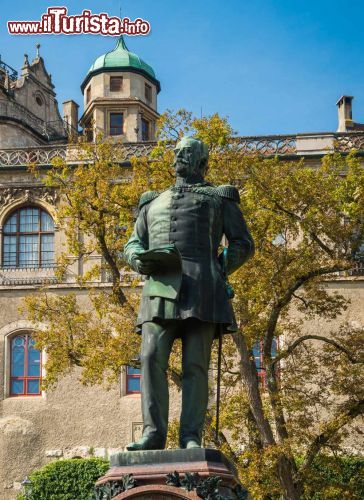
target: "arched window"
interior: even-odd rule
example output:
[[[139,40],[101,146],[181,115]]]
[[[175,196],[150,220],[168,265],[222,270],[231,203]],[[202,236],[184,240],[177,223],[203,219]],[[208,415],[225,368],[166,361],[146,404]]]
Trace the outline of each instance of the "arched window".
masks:
[[[3,230],[3,259],[2,266],[7,268],[46,267],[52,266],[54,262],[54,225],[51,216],[44,210],[38,207],[31,206],[19,208],[10,215],[6,221]]]
[[[35,342],[30,335],[24,333],[12,337],[10,341],[11,342],[10,379],[10,396],[36,396],[41,394],[41,351],[34,347]]]

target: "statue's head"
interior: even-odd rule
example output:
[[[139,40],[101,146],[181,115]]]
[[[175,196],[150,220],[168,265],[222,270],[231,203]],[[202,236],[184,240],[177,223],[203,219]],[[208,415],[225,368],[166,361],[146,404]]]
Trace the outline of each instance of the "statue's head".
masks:
[[[208,161],[208,146],[200,140],[192,137],[183,137],[177,144],[174,150],[175,158],[173,165],[175,167],[177,175],[181,177],[201,176],[203,178],[207,169]]]

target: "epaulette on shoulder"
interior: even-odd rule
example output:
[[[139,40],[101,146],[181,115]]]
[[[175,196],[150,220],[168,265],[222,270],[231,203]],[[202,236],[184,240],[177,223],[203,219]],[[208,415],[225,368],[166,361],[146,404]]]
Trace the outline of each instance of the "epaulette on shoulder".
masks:
[[[138,207],[140,209],[145,205],[149,203],[159,196],[160,193],[156,191],[147,191],[141,195]]]
[[[221,185],[215,188],[218,195],[222,197],[227,198],[238,203],[240,202],[240,196],[237,188],[231,185]]]

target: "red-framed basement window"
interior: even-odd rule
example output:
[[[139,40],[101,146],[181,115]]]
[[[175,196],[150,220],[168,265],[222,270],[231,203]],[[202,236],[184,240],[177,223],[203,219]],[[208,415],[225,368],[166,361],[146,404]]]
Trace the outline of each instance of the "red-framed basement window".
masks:
[[[132,366],[127,366],[126,373],[126,394],[139,394],[140,392],[140,369],[131,367]]]
[[[253,346],[253,354],[256,367],[258,372],[258,376],[261,383],[264,388],[266,385],[266,372],[263,361],[263,342],[262,340],[258,342]],[[278,339],[274,338],[272,345],[272,358],[276,358],[278,346],[279,344]]]
[[[11,338],[10,382],[10,396],[37,396],[41,395],[41,351],[34,347],[35,343],[30,334],[21,334]]]

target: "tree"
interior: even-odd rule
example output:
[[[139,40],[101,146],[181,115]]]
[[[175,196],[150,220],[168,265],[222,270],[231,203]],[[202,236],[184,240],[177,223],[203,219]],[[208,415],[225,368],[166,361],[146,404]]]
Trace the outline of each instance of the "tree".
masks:
[[[138,349],[138,343],[131,333],[137,300],[137,288],[123,289],[120,276],[124,271],[121,255],[123,244],[132,229],[133,210],[141,193],[150,189],[163,190],[173,183],[171,164],[173,142],[183,134],[190,133],[204,140],[210,147],[208,180],[216,184],[230,183],[238,187],[241,195],[241,207],[256,242],[256,256],[229,278],[235,289],[234,306],[240,330],[224,341],[222,415],[222,430],[217,443],[237,464],[242,479],[256,498],[280,495],[293,500],[303,495],[315,460],[322,450],[337,450],[348,428],[355,433],[355,424],[363,412],[363,327],[342,321],[340,316],[349,306],[349,300],[327,288],[327,283],[350,271],[357,260],[363,258],[364,218],[364,172],[354,152],[346,156],[337,153],[325,154],[322,164],[313,168],[305,165],[304,161],[287,161],[244,154],[227,120],[216,115],[198,120],[183,109],[176,113],[168,111],[162,116],[159,125],[159,141],[150,158],[132,159],[132,174],[125,183],[125,170],[120,165],[123,151],[105,141],[75,146],[80,159],[74,166],[58,160],[46,174],[33,168],[46,184],[59,187],[63,202],[58,212],[60,225],[66,229],[69,254],[86,259],[95,251],[103,257],[103,265],[112,275],[112,291],[96,291],[90,280],[99,275],[101,266],[96,266],[79,280],[79,286],[90,290],[90,310],[85,314],[74,296],[49,296],[47,289],[26,301],[27,312],[33,321],[46,323],[50,326],[37,334],[38,345],[48,351],[48,381],[52,382],[76,364],[83,368],[83,382],[101,382],[106,376],[110,382],[123,364],[130,364]],[[171,358],[170,374],[174,384],[179,382],[178,354]],[[263,366],[258,369],[254,360],[254,350],[261,345]],[[70,259],[62,256],[59,262],[61,272],[65,273]],[[214,425],[213,408],[207,417],[210,431]],[[96,352],[92,348],[97,342],[103,347]],[[278,353],[272,355],[278,338]],[[261,372],[265,373],[265,383],[261,382]],[[206,439],[214,440],[207,430]]]

